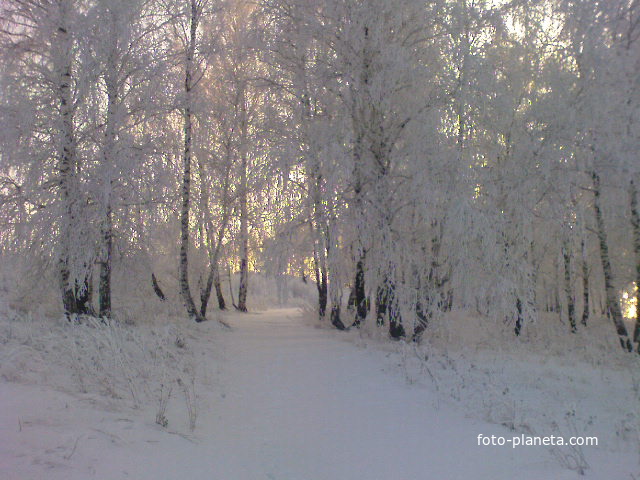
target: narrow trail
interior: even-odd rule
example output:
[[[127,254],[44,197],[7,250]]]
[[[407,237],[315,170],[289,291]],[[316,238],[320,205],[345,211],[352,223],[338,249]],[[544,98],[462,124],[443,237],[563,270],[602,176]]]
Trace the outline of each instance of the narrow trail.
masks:
[[[341,332],[318,329],[303,323],[295,310],[269,310],[265,313],[233,316],[229,320],[233,330],[224,339],[225,360],[221,374],[222,401],[217,403],[215,414],[204,428],[218,439],[224,475],[216,478],[299,480],[366,480],[456,479],[483,478],[490,479],[513,478],[513,472],[520,472],[519,478],[539,478],[545,472],[558,474],[557,466],[544,449],[513,449],[504,447],[478,447],[477,434],[512,435],[506,429],[471,420],[444,405],[437,407],[432,393],[423,388],[408,386],[402,376],[382,371],[392,361],[385,352],[359,348],[341,339]],[[575,475],[567,472],[567,479]]]
[[[360,348],[345,340],[342,332],[315,328],[303,322],[298,312],[291,310],[272,310],[258,314],[228,314],[231,330],[214,329],[211,323],[198,326],[200,368],[216,370],[211,382],[198,385],[199,408],[197,427],[191,438],[170,433],[153,424],[148,411],[140,418],[122,419],[122,413],[102,411],[71,396],[39,387],[0,383],[0,429],[6,445],[0,440],[0,460],[28,448],[19,458],[20,466],[0,465],[0,472],[20,472],[6,478],[25,480],[35,479],[238,480],[343,480],[504,479],[577,478],[575,473],[560,469],[544,448],[478,447],[477,434],[512,436],[507,429],[466,418],[463,412],[436,401],[429,388],[406,385],[405,378],[392,371],[394,356],[374,348]],[[17,433],[17,418],[32,420]],[[43,424],[36,427],[36,412],[42,412]]]

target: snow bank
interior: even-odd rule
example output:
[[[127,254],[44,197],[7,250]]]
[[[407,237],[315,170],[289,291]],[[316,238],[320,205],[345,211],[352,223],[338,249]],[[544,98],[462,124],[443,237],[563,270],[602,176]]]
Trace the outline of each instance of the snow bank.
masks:
[[[196,384],[198,376],[192,343],[195,339],[195,332],[177,324],[135,326],[116,322],[104,322],[86,317],[72,323],[65,319],[47,320],[22,317],[5,309],[0,318],[0,379],[16,383],[48,386],[69,394],[88,396],[107,408],[131,408],[155,412],[155,421],[164,427],[169,424],[167,408],[170,402],[176,403],[191,430],[195,427],[197,416]]]
[[[636,471],[640,473],[640,356],[621,351],[612,326],[606,318],[594,318],[589,326],[580,328],[577,334],[571,334],[567,325],[562,325],[556,315],[545,315],[536,323],[527,325],[520,337],[515,337],[512,324],[499,319],[485,318],[465,312],[452,312],[434,320],[425,333],[420,344],[405,341],[390,343],[384,331],[371,326],[347,333],[343,338],[363,348],[373,348],[387,350],[393,359],[387,366],[407,382],[437,392],[434,408],[447,404],[455,404],[473,418],[504,426],[515,433],[534,435],[579,436],[598,436],[600,448],[557,446],[548,450],[563,468],[583,473],[597,467],[607,469],[607,456],[616,455],[622,463],[637,465]]]

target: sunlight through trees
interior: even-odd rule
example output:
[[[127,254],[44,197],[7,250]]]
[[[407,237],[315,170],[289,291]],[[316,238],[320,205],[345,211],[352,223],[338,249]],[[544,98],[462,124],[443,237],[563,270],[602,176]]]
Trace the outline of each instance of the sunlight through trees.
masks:
[[[0,249],[3,260],[15,271],[12,287],[17,304],[55,303],[70,318],[80,314],[114,319],[147,298],[184,304],[186,317],[205,321],[214,291],[217,308],[252,309],[252,275],[294,276],[317,285],[316,313],[338,328],[384,328],[390,337],[421,339],[432,321],[456,309],[502,319],[517,337],[542,315],[558,317],[558,333],[570,334],[602,320],[611,322],[624,350],[640,349],[640,321],[634,284],[640,283],[640,225],[637,194],[640,168],[636,150],[640,134],[640,4],[630,0],[593,1],[371,0],[5,0],[0,3]]]

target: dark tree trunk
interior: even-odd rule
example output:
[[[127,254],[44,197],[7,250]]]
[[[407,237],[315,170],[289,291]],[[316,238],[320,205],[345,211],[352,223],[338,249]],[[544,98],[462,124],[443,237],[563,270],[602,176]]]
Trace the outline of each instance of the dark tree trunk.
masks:
[[[521,334],[523,322],[522,309],[522,303],[519,297],[516,300],[516,306],[517,316],[515,325],[514,330],[515,335],[518,336]]]
[[[571,277],[570,264],[571,262],[569,249],[565,242],[565,244],[562,249],[564,269],[564,283],[565,295],[567,303],[567,311],[568,319],[571,330],[572,333],[576,333],[577,329],[575,314],[575,304],[571,284]]]
[[[240,272],[237,309],[242,312],[247,312],[247,307],[248,281],[249,276],[248,267],[249,252],[248,211],[248,161],[245,143],[247,138],[247,118],[245,88],[243,84],[240,94],[241,121],[240,132],[242,138],[241,143],[241,154],[240,219]]]
[[[226,310],[226,304],[223,293],[222,288],[219,271],[219,267],[216,267],[216,271],[214,279],[214,286],[218,303],[219,310]]]
[[[237,310],[243,312],[247,312],[247,306],[246,302],[247,298],[248,282],[248,263],[246,258],[241,258],[240,271],[239,285]]]
[[[354,293],[354,303],[356,315],[355,316],[354,326],[360,326],[361,324],[366,318],[368,312],[368,308],[366,296],[364,267],[366,252],[363,252],[356,265],[356,270],[353,293]]]
[[[156,277],[154,273],[152,273],[152,286],[155,293],[158,297],[161,300],[165,302],[166,298],[157,281]]]
[[[424,301],[427,296],[423,286],[424,282],[423,278],[420,272],[420,268],[416,262],[413,267],[413,273],[415,281],[416,302],[415,307],[416,320],[412,340],[416,342],[420,340],[422,335],[428,326],[430,315],[429,309],[425,306]],[[426,256],[426,247],[422,247],[422,252],[423,256]]]
[[[83,315],[95,315],[95,312],[91,304],[91,299],[93,290],[90,271],[85,276],[83,280],[75,282],[75,292],[77,313]]]
[[[192,79],[194,58],[197,36],[198,19],[199,15],[197,1],[191,0],[190,25],[190,33],[187,47],[185,73],[184,145],[182,194],[181,223],[179,280],[181,295],[189,316],[197,322],[201,322],[205,319],[196,308],[189,285],[188,270],[188,253],[190,240],[189,229],[192,146],[193,127],[192,122]]]
[[[201,309],[200,311],[203,318],[206,314],[207,306],[210,298],[212,287],[215,288],[219,309],[226,310],[226,303],[223,295],[219,270],[219,260],[222,243],[228,224],[230,218],[230,214],[228,206],[224,204],[224,212],[221,225],[217,235],[213,252],[210,259],[209,272],[205,288],[201,290]],[[207,233],[210,243],[213,241],[209,232],[213,231],[213,226],[209,217],[207,223]],[[225,181],[224,194],[224,198],[227,199],[227,193],[228,185]],[[208,209],[208,204],[205,200],[201,208]]]
[[[562,321],[561,293],[561,286],[562,284],[560,270],[560,266],[559,262],[554,262],[555,272],[555,281],[553,284],[553,295],[552,312],[557,313],[560,321]]]
[[[117,22],[115,16],[109,18],[111,35],[109,39],[111,46],[104,75],[107,97],[107,107],[103,149],[102,162],[102,177],[104,192],[102,203],[104,214],[101,227],[101,239],[102,241],[99,278],[99,317],[110,318],[112,309],[112,280],[113,223],[112,198],[114,170],[116,166],[115,149],[116,145],[117,109],[119,102],[117,59]]]
[[[205,288],[201,290],[201,305],[200,314],[205,318],[212,289],[215,288],[219,307],[221,311],[226,309],[226,303],[222,291],[219,272],[218,262],[213,258]]]
[[[416,302],[416,311],[417,323],[414,329],[414,333],[412,339],[414,341],[419,341],[428,326],[428,318],[424,308],[421,301]]]
[[[400,338],[405,336],[405,330],[402,323],[402,319],[399,310],[395,292],[395,282],[388,278],[385,278],[380,286],[378,286],[376,296],[376,315],[378,325],[384,325],[387,318],[389,326],[389,333],[392,338]]]
[[[594,211],[596,220],[600,251],[601,260],[604,276],[606,299],[606,307],[609,315],[616,329],[622,348],[629,351],[633,349],[628,332],[623,320],[620,304],[614,284],[604,221],[601,209],[600,200],[601,191],[600,188],[600,179],[597,173],[593,170],[592,175],[594,194]]]
[[[320,277],[317,280],[318,299],[319,305],[319,316],[324,317],[326,313],[326,309],[328,300],[328,283],[326,267],[321,269],[316,271],[316,275]]]
[[[392,338],[396,339],[400,338],[405,337],[406,333],[403,325],[402,320],[400,313],[397,309],[397,304],[392,303],[390,307],[389,320],[389,333]]]
[[[633,338],[633,340],[637,345],[637,350],[640,354],[640,213],[638,207],[637,189],[633,181],[630,182],[630,195],[631,221],[633,232],[633,240],[635,259],[635,276],[636,298],[636,314]]]
[[[60,72],[57,87],[60,117],[60,129],[59,133],[61,149],[59,153],[58,168],[63,215],[60,232],[60,256],[58,262],[58,270],[63,308],[67,316],[83,313],[83,302],[79,295],[78,282],[72,278],[70,268],[73,237],[73,231],[77,225],[77,191],[75,187],[76,177],[76,158],[73,99],[71,90],[72,78],[72,49],[73,41],[63,20],[56,32],[59,38],[57,40],[60,50],[61,64],[56,66]]]
[[[346,330],[346,328],[340,317],[340,306],[334,304],[332,307],[331,312],[330,319],[333,326],[339,330]]]
[[[414,273],[416,277],[416,288],[417,300],[415,305],[416,323],[412,340],[416,342],[420,340],[428,325],[429,313],[423,303],[422,280],[417,268],[417,266]]]
[[[103,230],[103,237],[104,247],[103,258],[100,265],[99,296],[99,316],[105,318],[111,318],[112,305],[111,304],[111,273],[113,241],[112,228],[112,215],[110,205],[108,205],[105,220],[105,224]]]
[[[233,293],[232,278],[231,266],[228,269],[229,289],[232,306],[236,309],[238,309],[238,306],[236,305]]]
[[[213,287],[214,279],[214,268],[215,267],[211,266],[207,279],[205,287],[201,289],[200,296],[200,315],[205,317],[207,310],[211,292]]]
[[[581,242],[582,258],[582,266],[583,288],[583,312],[581,322],[583,326],[587,326],[589,318],[590,307],[589,304],[590,301],[589,296],[589,270],[587,261],[585,240],[583,238]]]
[[[63,307],[65,314],[68,318],[73,315],[78,313],[74,289],[70,287],[70,275],[67,263],[67,258],[61,257],[59,261],[60,282],[62,293],[62,297]]]
[[[384,283],[379,285],[376,290],[376,297],[375,308],[377,325],[382,327],[385,323],[385,319],[387,315],[388,305],[388,291],[387,287]]]

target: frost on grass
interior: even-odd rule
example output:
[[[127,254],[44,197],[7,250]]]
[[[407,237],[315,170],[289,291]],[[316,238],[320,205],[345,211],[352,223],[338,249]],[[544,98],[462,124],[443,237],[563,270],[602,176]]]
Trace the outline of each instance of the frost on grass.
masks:
[[[424,385],[435,392],[434,409],[454,402],[475,418],[503,426],[518,435],[575,437],[596,436],[599,440],[599,448],[636,457],[640,449],[640,357],[627,355],[616,346],[614,337],[607,335],[606,318],[571,336],[557,336],[554,331],[558,321],[556,316],[543,317],[535,324],[529,326],[518,341],[512,341],[510,325],[501,325],[499,321],[453,312],[430,325],[429,333],[420,344],[413,342],[401,342],[396,346],[398,370],[409,385]],[[584,475],[590,468],[590,447],[565,445],[549,447],[549,454],[561,467]],[[544,353],[538,348],[542,343],[546,347]]]
[[[164,427],[170,425],[166,407],[176,392],[180,393],[176,399],[191,430],[195,429],[197,416],[196,371],[193,351],[189,345],[189,336],[177,325],[159,326],[145,325],[137,326],[85,317],[74,323],[63,320],[43,320],[10,315],[0,315],[0,377],[7,381],[31,384],[44,384],[74,394],[86,394],[99,401],[106,401],[111,405],[144,410],[155,409],[155,422]]]

